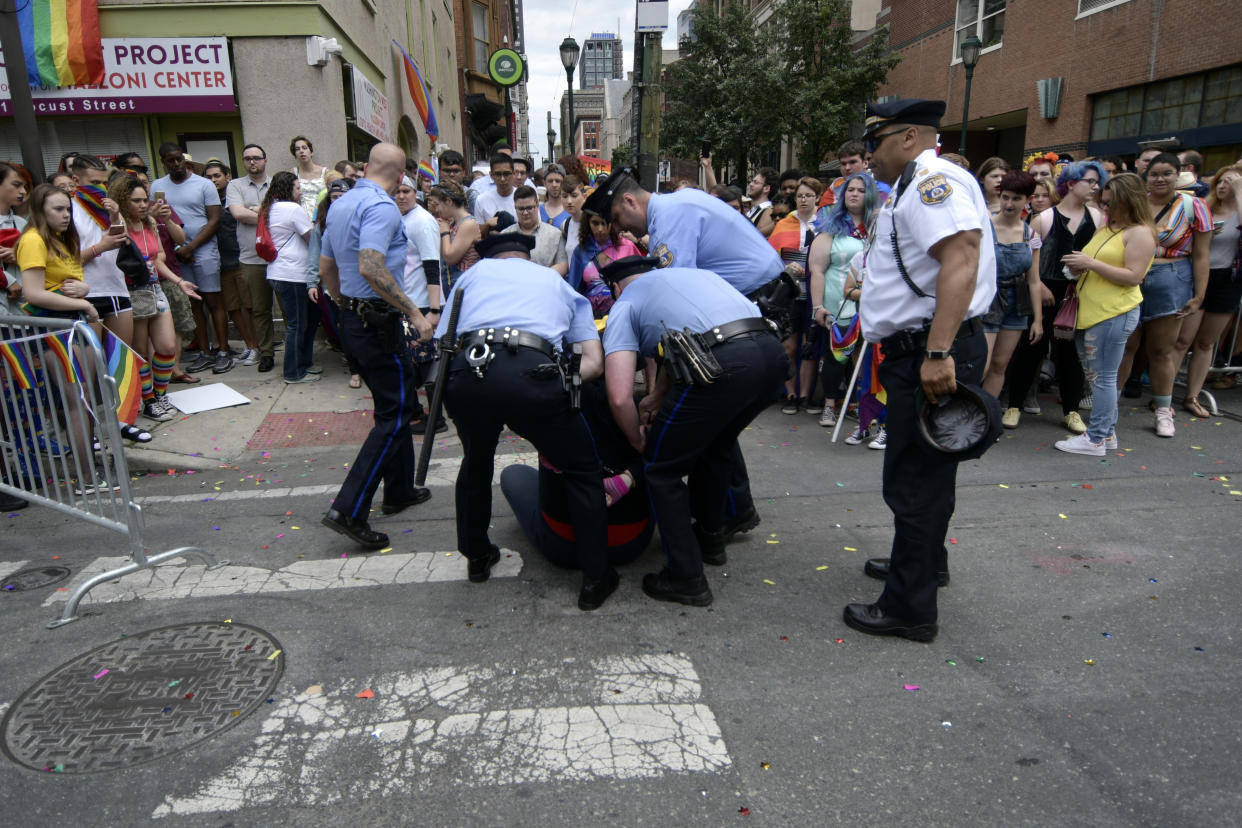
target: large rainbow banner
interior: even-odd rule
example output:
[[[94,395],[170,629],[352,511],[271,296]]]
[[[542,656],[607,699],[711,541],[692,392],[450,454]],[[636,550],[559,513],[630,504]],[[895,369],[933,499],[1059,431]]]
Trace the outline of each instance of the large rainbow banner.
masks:
[[[407,87],[426,132],[433,142],[437,140],[439,134],[437,121],[427,93],[427,88],[414,62],[410,56],[398,41],[393,41],[402,54],[406,78]]]
[[[96,0],[27,0],[24,4],[18,3],[18,17],[30,86],[36,87],[56,87],[98,84],[103,81],[104,67],[101,34]]]

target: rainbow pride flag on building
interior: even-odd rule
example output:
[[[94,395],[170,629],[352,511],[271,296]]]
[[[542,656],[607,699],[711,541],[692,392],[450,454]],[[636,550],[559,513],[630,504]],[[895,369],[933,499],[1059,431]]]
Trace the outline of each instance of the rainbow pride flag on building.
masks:
[[[434,141],[438,139],[439,131],[434,112],[430,103],[427,87],[411,57],[397,40],[392,41],[400,51],[403,57],[408,90],[424,127],[426,134]]]
[[[115,380],[118,403],[116,411],[119,422],[133,424],[136,418],[142,402],[139,369],[144,360],[133,350],[111,332],[105,329],[103,342],[108,374]]]
[[[101,34],[96,0],[26,0],[17,4],[19,25],[30,85],[34,87],[56,87],[97,84],[103,82],[104,68]]]

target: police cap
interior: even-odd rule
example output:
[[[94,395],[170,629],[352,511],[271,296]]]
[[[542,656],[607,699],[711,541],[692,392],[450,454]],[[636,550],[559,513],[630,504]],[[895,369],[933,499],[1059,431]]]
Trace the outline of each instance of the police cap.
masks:
[[[954,393],[940,397],[936,403],[929,403],[920,387],[916,392],[916,426],[919,437],[925,445],[935,451],[960,461],[979,458],[1001,437],[1002,429],[1000,405],[996,398],[979,387],[958,382]]]
[[[917,99],[900,99],[883,103],[868,103],[866,107],[866,118],[864,134],[873,134],[889,124],[924,125],[938,127],[947,107],[944,101]]]
[[[633,179],[632,171],[628,168],[622,168],[597,181],[594,190],[584,202],[583,209],[611,221],[611,202],[623,182]]]
[[[520,232],[510,233],[492,232],[488,237],[476,243],[476,249],[481,257],[496,257],[499,253],[510,252],[516,252],[525,253],[528,257],[535,246],[535,239]]]
[[[606,266],[599,269],[599,275],[602,280],[609,284],[615,283],[629,276],[646,272],[660,267],[660,259],[656,257],[644,256],[628,256],[616,260]]]

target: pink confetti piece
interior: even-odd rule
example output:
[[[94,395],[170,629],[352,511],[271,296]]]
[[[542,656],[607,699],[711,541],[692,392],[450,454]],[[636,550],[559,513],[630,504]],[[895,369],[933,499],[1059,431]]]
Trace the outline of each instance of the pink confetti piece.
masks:
[[[109,669],[105,668],[98,673],[93,676],[94,679],[97,680],[107,675],[110,671]]]
[[[918,691],[921,689],[919,685],[905,684],[903,686],[906,691]]]

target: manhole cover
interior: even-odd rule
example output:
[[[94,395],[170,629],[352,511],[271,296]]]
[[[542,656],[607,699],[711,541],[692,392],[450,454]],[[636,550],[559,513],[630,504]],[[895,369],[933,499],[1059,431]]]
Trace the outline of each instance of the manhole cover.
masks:
[[[7,591],[27,591],[51,585],[66,579],[71,573],[69,568],[61,566],[48,566],[25,569],[13,573],[0,582],[0,589]]]
[[[237,623],[203,622],[164,627],[120,639],[79,656],[48,674],[15,701],[0,724],[3,753],[19,764],[37,770],[61,770],[65,773],[90,773],[130,767],[181,751],[233,726],[268,700],[283,672],[284,660],[279,643],[268,632]]]

